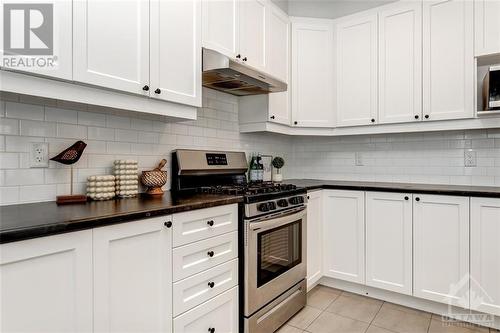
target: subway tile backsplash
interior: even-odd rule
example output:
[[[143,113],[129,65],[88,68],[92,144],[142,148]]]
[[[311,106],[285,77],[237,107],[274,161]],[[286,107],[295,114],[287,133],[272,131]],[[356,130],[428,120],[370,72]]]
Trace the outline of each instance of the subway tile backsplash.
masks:
[[[286,163],[284,171],[285,178],[308,178],[479,185],[500,186],[500,129],[491,130],[440,132],[342,137],[291,137],[268,133],[240,134],[238,126],[238,99],[233,96],[205,89],[203,93],[203,107],[198,109],[198,120],[178,123],[168,123],[163,117],[28,96],[3,93],[0,97],[0,205],[54,200],[57,195],[70,193],[70,168],[50,161],[49,168],[29,168],[29,142],[48,142],[51,157],[80,139],[89,145],[74,170],[75,192],[84,194],[86,178],[91,175],[111,173],[113,160],[118,159],[138,159],[140,170],[152,169],[163,158],[170,160],[170,152],[177,148],[241,150],[249,153],[257,151],[267,154],[284,156]],[[467,149],[473,149],[477,155],[477,167],[464,167],[464,154]]]

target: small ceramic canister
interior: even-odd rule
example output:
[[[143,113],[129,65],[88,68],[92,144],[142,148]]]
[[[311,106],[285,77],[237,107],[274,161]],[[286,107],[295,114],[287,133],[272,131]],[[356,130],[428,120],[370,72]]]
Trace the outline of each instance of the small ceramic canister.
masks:
[[[115,175],[99,175],[97,176],[91,176],[87,178],[87,195],[90,199],[95,200],[107,200],[111,199],[115,197]]]

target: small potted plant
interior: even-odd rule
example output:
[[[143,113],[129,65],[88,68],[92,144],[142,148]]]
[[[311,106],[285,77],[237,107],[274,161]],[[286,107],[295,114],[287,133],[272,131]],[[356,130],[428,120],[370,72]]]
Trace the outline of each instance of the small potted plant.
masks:
[[[281,169],[285,164],[284,159],[281,157],[277,156],[272,160],[272,164],[275,169],[276,169],[276,173],[274,175],[273,180],[277,182],[281,182],[283,180],[283,176],[281,173]]]

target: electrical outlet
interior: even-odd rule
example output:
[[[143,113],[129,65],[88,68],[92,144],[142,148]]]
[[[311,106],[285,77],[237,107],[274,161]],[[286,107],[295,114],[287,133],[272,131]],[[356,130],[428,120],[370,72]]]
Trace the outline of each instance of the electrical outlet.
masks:
[[[48,149],[48,143],[40,143],[36,142],[38,143],[31,143],[30,156],[30,167],[33,168],[45,168],[49,166]]]
[[[464,166],[467,167],[476,167],[477,165],[477,155],[476,151],[470,150],[466,150],[464,154]]]
[[[362,153],[360,152],[356,152],[355,155],[355,165],[358,166],[362,166],[364,165]]]

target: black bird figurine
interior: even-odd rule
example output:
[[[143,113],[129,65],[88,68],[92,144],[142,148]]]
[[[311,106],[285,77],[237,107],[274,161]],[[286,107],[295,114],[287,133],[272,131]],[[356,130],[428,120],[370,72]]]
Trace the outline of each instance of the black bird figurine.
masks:
[[[79,160],[83,153],[87,145],[87,144],[82,141],[77,141],[77,142],[54,157],[49,160],[52,160],[66,165],[70,165],[75,163]]]
[[[78,141],[54,157],[50,159],[59,163],[67,165],[71,165],[70,179],[70,195],[58,196],[56,202],[59,205],[64,204],[81,203],[85,203],[87,199],[85,195],[73,195],[73,166],[81,157],[87,145],[87,144],[82,141]]]

